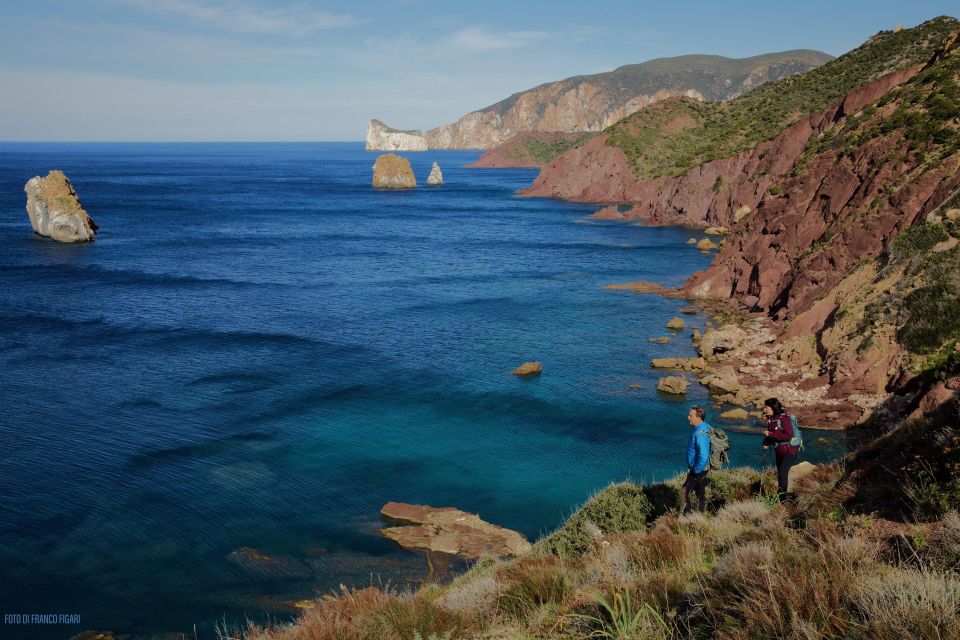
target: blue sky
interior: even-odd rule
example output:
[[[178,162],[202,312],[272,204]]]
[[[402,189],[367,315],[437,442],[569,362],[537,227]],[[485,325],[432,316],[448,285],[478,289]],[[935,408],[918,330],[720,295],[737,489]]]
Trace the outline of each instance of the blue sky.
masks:
[[[797,48],[820,49],[836,56],[858,45],[875,32],[902,24],[910,27],[934,16],[960,14],[955,2],[695,2],[581,1],[526,2],[426,0],[297,2],[276,0],[35,0],[3,3],[0,13],[0,140],[361,140],[369,117],[378,117],[395,127],[428,129],[540,83],[665,56],[707,53],[738,57]]]

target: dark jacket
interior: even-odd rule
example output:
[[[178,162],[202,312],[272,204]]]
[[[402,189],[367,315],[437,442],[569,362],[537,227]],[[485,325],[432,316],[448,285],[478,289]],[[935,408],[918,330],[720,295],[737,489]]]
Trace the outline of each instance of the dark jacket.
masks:
[[[768,423],[766,436],[764,440],[764,446],[776,445],[776,453],[782,456],[787,455],[796,455],[799,451],[799,447],[790,445],[789,441],[794,437],[792,424],[790,416],[784,413],[767,418]]]
[[[711,452],[710,449],[710,437],[708,431],[712,428],[707,422],[701,422],[691,433],[688,445],[687,455],[688,467],[693,473],[701,473],[707,469]]]

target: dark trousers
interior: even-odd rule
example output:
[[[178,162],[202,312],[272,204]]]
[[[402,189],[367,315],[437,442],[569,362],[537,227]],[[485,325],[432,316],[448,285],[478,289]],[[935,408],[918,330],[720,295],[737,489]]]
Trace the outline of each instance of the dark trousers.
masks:
[[[796,459],[796,454],[783,454],[776,452],[776,461],[778,480],[778,495],[781,500],[785,498],[787,493],[789,471]]]
[[[688,475],[683,484],[680,492],[681,506],[681,511],[685,513],[692,510],[689,499],[691,491],[696,494],[698,501],[698,509],[701,513],[705,511],[707,478],[707,469],[699,473],[695,473],[691,470]]]

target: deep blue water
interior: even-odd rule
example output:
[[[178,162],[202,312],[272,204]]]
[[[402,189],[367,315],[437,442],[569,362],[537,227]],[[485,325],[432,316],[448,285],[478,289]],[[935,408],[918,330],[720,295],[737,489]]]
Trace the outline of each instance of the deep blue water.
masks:
[[[639,279],[678,284],[708,260],[688,246],[689,230],[585,221],[594,207],[513,197],[536,176],[532,170],[466,170],[477,152],[409,154],[420,181],[438,159],[448,184],[406,192],[377,192],[369,186],[374,155],[353,144],[312,144],[0,144],[0,439],[0,601],[4,613],[80,613],[81,626],[0,628],[0,637],[67,637],[86,628],[135,632],[190,631],[209,638],[212,621],[281,612],[278,603],[334,588],[423,577],[424,562],[378,537],[379,508],[389,500],[456,506],[533,537],[554,527],[592,492],[615,480],[658,480],[682,471],[688,404],[709,399],[698,385],[681,401],[658,395],[650,357],[693,354],[684,333],[667,345],[649,343],[685,302],[604,290],[602,284]],[[63,168],[102,230],[92,245],[62,245],[33,236],[24,209],[23,183],[53,168]],[[259,579],[226,559],[240,546],[291,556],[314,572],[307,580]],[[756,435],[732,434],[734,464],[763,464]],[[527,381],[508,374],[519,362],[541,359],[544,375]],[[840,443],[811,446],[808,457],[833,457]]]

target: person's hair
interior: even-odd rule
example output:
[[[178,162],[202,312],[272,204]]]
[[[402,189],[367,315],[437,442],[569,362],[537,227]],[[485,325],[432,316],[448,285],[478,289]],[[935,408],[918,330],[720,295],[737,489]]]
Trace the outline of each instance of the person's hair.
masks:
[[[705,419],[705,413],[706,413],[704,408],[698,405],[695,405],[691,408],[700,419],[703,420]]]
[[[777,398],[769,398],[764,402],[765,406],[770,407],[773,411],[774,415],[779,415],[785,413],[785,409],[781,403]]]

